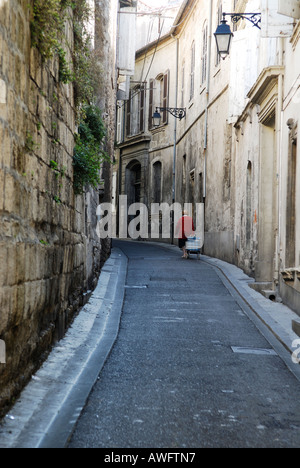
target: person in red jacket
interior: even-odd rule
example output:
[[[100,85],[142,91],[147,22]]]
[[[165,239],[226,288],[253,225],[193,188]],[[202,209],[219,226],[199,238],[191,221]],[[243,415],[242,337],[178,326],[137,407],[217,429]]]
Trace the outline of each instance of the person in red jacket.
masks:
[[[183,253],[183,257],[181,258],[188,258],[186,250],[186,242],[188,237],[190,237],[195,230],[193,221],[192,217],[188,216],[188,212],[184,211],[182,216],[177,223],[175,231],[175,235],[178,239],[178,244],[180,249],[182,249]]]

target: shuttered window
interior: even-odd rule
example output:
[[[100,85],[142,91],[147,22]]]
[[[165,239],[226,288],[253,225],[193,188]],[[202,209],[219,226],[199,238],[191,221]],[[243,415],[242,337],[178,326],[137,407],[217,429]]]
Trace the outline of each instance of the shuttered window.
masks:
[[[150,130],[153,126],[153,114],[155,109],[154,108],[154,80],[152,79],[150,80],[149,89],[149,107],[148,126]]]
[[[163,79],[163,87],[162,106],[163,108],[167,108],[168,107],[169,95],[169,71],[168,71],[164,74]],[[167,124],[168,122],[168,113],[165,109],[165,111],[163,111],[163,115],[162,122],[163,124]]]
[[[131,132],[131,100],[132,98],[131,93],[130,91],[129,100],[127,101],[126,110],[126,135],[127,137],[130,136]]]
[[[139,111],[139,132],[141,133],[145,131],[145,111],[146,91],[146,86],[147,85],[143,84],[140,89]]]
[[[192,100],[194,96],[195,78],[195,42],[193,41],[191,48],[191,64],[190,83],[190,100]]]
[[[127,102],[126,125],[126,137],[136,135],[145,131],[145,101],[146,87],[144,83],[140,86],[137,86],[130,91],[130,96]]]
[[[156,79],[150,80],[149,87],[149,108],[148,123],[149,129],[153,129],[153,115],[157,107],[158,108],[168,108],[169,104],[169,71],[167,71],[163,74],[158,75]],[[168,112],[165,110],[161,110],[161,124],[163,125],[168,123]]]
[[[208,36],[208,28],[207,23],[206,21],[203,28],[202,41],[202,77],[201,81],[203,85],[204,84],[206,80],[207,70],[207,56]]]

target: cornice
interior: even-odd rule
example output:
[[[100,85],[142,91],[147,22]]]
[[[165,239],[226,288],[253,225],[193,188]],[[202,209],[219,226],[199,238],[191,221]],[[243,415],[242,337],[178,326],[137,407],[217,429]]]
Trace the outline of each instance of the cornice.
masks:
[[[118,144],[118,146],[119,149],[123,149],[136,145],[149,145],[149,143],[151,140],[151,139],[150,135],[142,134],[139,135],[131,137],[129,137],[125,142]]]
[[[247,96],[251,101],[252,103],[261,105],[264,101],[270,94],[272,90],[278,83],[278,77],[284,74],[285,67],[281,66],[273,66],[264,69],[258,78],[256,82],[249,92]]]

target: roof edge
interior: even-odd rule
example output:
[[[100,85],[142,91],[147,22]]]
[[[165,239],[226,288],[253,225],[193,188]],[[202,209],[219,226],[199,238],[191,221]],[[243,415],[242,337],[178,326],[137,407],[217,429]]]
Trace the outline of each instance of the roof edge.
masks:
[[[160,38],[153,41],[147,44],[140,49],[136,50],[136,56],[137,58],[148,50],[149,50],[158,44],[168,39],[172,38],[172,36],[176,35],[179,26],[184,23],[196,1],[197,0],[185,0],[182,4],[175,19],[174,24],[171,28],[169,32]],[[186,13],[184,17],[183,15]]]

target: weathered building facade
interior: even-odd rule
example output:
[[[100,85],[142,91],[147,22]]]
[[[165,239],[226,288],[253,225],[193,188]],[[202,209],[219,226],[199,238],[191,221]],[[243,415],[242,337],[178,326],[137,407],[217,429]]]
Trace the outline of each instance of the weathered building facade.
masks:
[[[298,100],[300,67],[296,65],[299,58],[299,21],[300,11],[295,1],[289,12],[286,5],[279,1],[272,4],[269,13],[270,19],[266,13],[267,2],[261,2],[261,10],[263,14],[262,30],[250,39],[240,33],[240,37],[243,45],[252,41],[247,60],[255,70],[245,94],[244,106],[235,120],[235,174],[239,177],[243,174],[241,185],[236,183],[235,234],[239,247],[236,251],[238,264],[255,277],[258,290],[265,290],[265,295],[273,299],[280,298],[298,313],[300,313],[299,255],[300,228],[299,221],[299,192],[300,188],[299,169],[299,155],[297,147],[297,125],[300,115],[300,108]],[[289,13],[288,17],[280,13]],[[234,54],[238,57],[238,49]],[[244,73],[248,73],[246,65]]]
[[[73,155],[76,129],[73,82],[63,83],[60,78],[60,63],[58,58],[43,60],[40,51],[32,45],[31,25],[33,3],[21,0],[0,0],[0,338],[6,349],[6,362],[0,364],[0,409],[5,408],[18,393],[45,356],[53,342],[61,337],[88,294],[96,285],[101,266],[110,251],[109,241],[100,242],[96,232],[96,208],[100,201],[111,196],[111,170],[109,165],[101,173],[106,185],[99,190],[87,189],[83,195],[75,196],[73,184]],[[116,54],[115,50],[118,2],[104,2],[98,1],[91,4],[95,10],[96,32],[95,47],[102,51],[98,55],[103,70],[102,83],[97,101],[106,117],[107,135],[105,149],[113,156],[115,112]],[[71,57],[74,40],[72,21],[67,21],[65,28],[66,58]]]
[[[137,51],[135,75],[132,79],[129,99],[120,104],[119,118],[123,118],[123,132],[119,132],[119,150],[120,157],[119,184],[121,194],[127,194],[130,203],[139,201],[149,206],[154,202],[205,203],[205,253],[238,265],[256,279],[256,289],[265,291],[273,299],[281,296],[290,307],[300,313],[299,250],[300,235],[299,192],[299,149],[297,145],[297,124],[299,117],[299,27],[297,1],[292,12],[287,12],[286,7],[281,1],[237,0],[192,0],[183,2],[170,32]],[[261,12],[261,30],[244,21],[231,25],[234,33],[230,54],[223,60],[218,56],[213,35],[222,18],[222,12]],[[186,108],[186,117],[180,121],[164,110],[160,126],[154,128],[152,118],[156,107]]]

